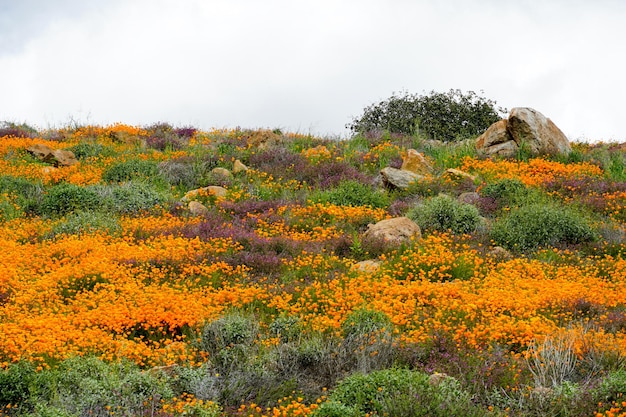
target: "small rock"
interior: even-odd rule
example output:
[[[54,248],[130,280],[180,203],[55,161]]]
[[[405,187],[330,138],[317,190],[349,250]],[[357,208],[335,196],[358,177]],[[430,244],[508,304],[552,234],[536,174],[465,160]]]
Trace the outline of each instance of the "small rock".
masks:
[[[375,224],[368,225],[368,230],[363,234],[363,239],[381,239],[387,243],[394,245],[399,245],[405,243],[409,243],[413,240],[417,240],[421,238],[421,231],[419,226],[409,218],[405,217],[397,217],[380,221]]]
[[[237,174],[241,172],[245,172],[248,171],[249,168],[245,165],[239,160],[236,160],[234,163],[232,172],[235,174]]]
[[[361,272],[368,273],[373,273],[379,270],[380,266],[380,261],[374,260],[364,260],[353,265],[352,268],[353,270],[357,270]]]
[[[453,378],[448,375],[445,373],[434,372],[436,373],[431,374],[428,379],[428,384],[431,386],[436,387],[440,386],[442,382],[448,379]]]
[[[215,176],[220,177],[224,179],[228,179],[232,178],[233,174],[227,169],[225,168],[217,167],[213,169],[212,168],[211,173]]]
[[[390,167],[386,167],[380,171],[385,185],[401,189],[405,189],[409,187],[411,183],[412,183],[424,177],[424,176],[415,173],[410,171],[398,169]]]
[[[443,174],[454,180],[458,180],[467,179],[471,180],[472,182],[476,180],[476,176],[470,174],[460,170],[452,168],[448,168]]]
[[[188,205],[188,207],[192,215],[197,216],[207,216],[210,212],[208,208],[202,204],[196,201],[190,201]]]
[[[202,188],[191,190],[186,193],[181,200],[182,202],[186,202],[196,197],[199,193],[203,192],[207,194],[211,194],[217,197],[224,197],[227,195],[227,191],[224,187],[218,186],[208,186]]]
[[[479,201],[480,197],[479,193],[475,192],[467,192],[460,194],[457,199],[460,202],[473,205],[477,203]]]
[[[500,246],[495,246],[488,252],[488,256],[500,261],[509,260],[513,258],[512,254],[507,250]]]

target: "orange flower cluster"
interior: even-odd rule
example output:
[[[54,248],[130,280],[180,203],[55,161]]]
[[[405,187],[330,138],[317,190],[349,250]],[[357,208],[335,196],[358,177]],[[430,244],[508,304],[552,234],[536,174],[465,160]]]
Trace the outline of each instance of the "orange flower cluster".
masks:
[[[310,163],[315,164],[328,160],[332,158],[332,153],[325,145],[320,145],[315,147],[311,148],[304,149],[301,153]]]
[[[308,405],[303,402],[303,398],[301,397],[294,398],[290,396],[278,401],[279,403],[277,406],[263,409],[263,408],[254,403],[248,404],[242,404],[237,411],[241,416],[245,415],[251,417],[287,417],[306,416],[311,414],[314,410],[318,408],[318,404],[322,402],[321,398],[316,403]]]
[[[482,176],[485,180],[490,181],[497,179],[512,178],[520,179],[525,184],[531,186],[538,186],[552,180],[565,177],[570,178],[580,176],[586,176],[599,177],[603,175],[602,169],[596,165],[587,162],[566,164],[539,158],[533,158],[526,162],[524,161],[481,159],[466,157],[462,163],[461,170]]]
[[[5,256],[0,263],[0,291],[9,295],[9,300],[0,307],[0,361],[5,364],[22,358],[44,363],[47,358],[62,359],[72,355],[94,353],[106,359],[126,357],[146,366],[191,360],[195,356],[193,349],[186,341],[186,328],[195,328],[206,320],[216,317],[226,308],[241,305],[266,298],[265,291],[256,285],[227,284],[229,276],[245,274],[243,268],[235,268],[222,262],[209,262],[207,257],[237,249],[237,245],[226,239],[214,239],[206,242],[170,236],[159,236],[137,241],[127,236],[116,238],[99,234],[78,237],[69,236],[53,241],[20,243],[3,231],[0,248]],[[218,287],[210,285],[216,276],[222,284]]]

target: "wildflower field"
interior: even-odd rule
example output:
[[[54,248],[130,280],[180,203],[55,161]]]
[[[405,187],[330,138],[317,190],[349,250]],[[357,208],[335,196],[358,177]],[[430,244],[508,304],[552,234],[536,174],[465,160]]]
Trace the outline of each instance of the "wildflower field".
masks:
[[[626,416],[626,147],[619,144],[574,144],[570,155],[537,158],[522,152],[514,159],[488,159],[478,156],[472,142],[444,143],[381,133],[336,140],[277,131],[227,130],[200,131],[163,124],[143,126],[83,126],[41,132],[15,128],[0,131],[0,416]],[[381,168],[400,167],[410,148],[422,153],[434,169],[405,189],[385,188],[378,178]],[[422,236],[397,246],[363,236],[369,224],[406,215],[421,227]],[[79,163],[55,167],[26,152],[35,143],[73,152]],[[448,168],[458,169],[473,177],[446,176]],[[200,212],[191,209],[190,201],[203,204]],[[457,197],[472,194],[471,204]],[[202,187],[219,186],[223,194]]]

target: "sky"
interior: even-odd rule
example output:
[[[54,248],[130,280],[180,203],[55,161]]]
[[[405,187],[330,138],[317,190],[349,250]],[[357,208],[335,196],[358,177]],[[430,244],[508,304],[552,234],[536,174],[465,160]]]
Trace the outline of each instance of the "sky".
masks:
[[[363,113],[365,107],[401,92],[419,94],[457,89],[476,92],[505,108],[532,107],[552,119],[571,140],[626,142],[625,104],[626,81],[626,1],[616,0],[191,0],[0,0],[0,120],[31,125],[43,129],[79,124],[125,124],[145,126],[160,122],[206,130],[213,128],[264,128],[334,137],[347,137],[350,133],[345,126]]]

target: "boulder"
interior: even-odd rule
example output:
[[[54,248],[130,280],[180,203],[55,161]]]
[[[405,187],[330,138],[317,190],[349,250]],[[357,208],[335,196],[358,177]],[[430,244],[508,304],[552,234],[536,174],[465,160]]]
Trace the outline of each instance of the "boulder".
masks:
[[[201,203],[200,203],[196,201],[190,201],[188,205],[189,210],[192,215],[197,216],[205,216],[209,214],[210,212],[208,208]]]
[[[363,236],[363,240],[382,240],[387,243],[394,245],[398,245],[411,242],[413,240],[417,240],[421,238],[421,231],[419,226],[409,218],[405,217],[398,217],[380,221],[375,224],[368,225],[368,229]]]
[[[513,140],[507,129],[507,119],[503,119],[494,123],[481,135],[477,138],[476,143],[476,147],[481,149],[485,149],[495,145],[501,144]]]
[[[531,108],[513,108],[510,112],[507,125],[507,129],[509,133],[518,146],[527,145],[533,154],[548,154],[552,155],[559,154],[566,154],[571,152],[571,147],[567,138],[561,130],[549,119],[539,112]]]
[[[37,158],[41,160],[47,156],[47,155],[51,154],[53,150],[49,147],[47,145],[41,144],[34,144],[26,149],[28,153]]]
[[[417,174],[413,172],[390,167],[386,167],[380,171],[383,181],[384,185],[401,189],[405,189],[409,187],[410,184],[424,177],[424,176]]]
[[[233,177],[233,174],[228,169],[219,167],[218,167],[211,169],[211,174],[222,179],[229,179]]]
[[[283,137],[277,134],[270,130],[259,130],[252,133],[248,138],[248,145],[249,145],[260,150],[262,150],[280,145],[283,141]]]
[[[432,173],[433,168],[429,161],[424,157],[424,155],[413,149],[408,149],[407,154],[403,159],[401,170],[409,171],[419,175],[427,175]]]
[[[514,157],[521,146],[527,147],[533,155],[558,154],[567,154],[572,150],[567,138],[563,133],[551,120],[532,108],[520,107],[511,109],[508,119],[501,120],[493,124],[481,135],[476,140],[476,148],[478,152],[488,156]]]
[[[239,160],[237,159],[234,163],[232,172],[235,174],[237,174],[241,172],[245,172],[248,171],[249,168],[245,165]]]
[[[26,148],[29,153],[43,162],[52,164],[56,167],[63,166],[70,166],[79,163],[73,152],[67,150],[53,149],[43,144],[36,144]]]
[[[219,186],[208,186],[188,191],[181,200],[182,202],[186,202],[191,200],[201,193],[205,193],[210,195],[214,195],[222,198],[226,196],[227,192],[226,188]]]

